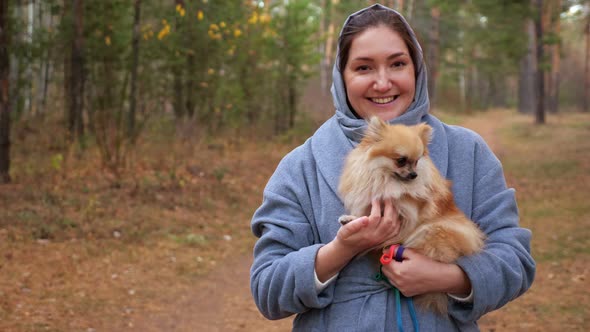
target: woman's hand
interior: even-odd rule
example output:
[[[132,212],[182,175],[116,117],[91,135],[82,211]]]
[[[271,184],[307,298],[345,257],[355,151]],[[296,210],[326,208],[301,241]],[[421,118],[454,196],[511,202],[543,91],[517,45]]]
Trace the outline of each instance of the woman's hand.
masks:
[[[395,236],[399,233],[400,225],[398,218],[398,213],[394,206],[392,201],[387,201],[383,202],[383,212],[380,201],[373,201],[370,215],[358,218],[342,226],[339,230],[335,239],[321,248],[319,250],[316,257],[315,268],[318,279],[323,282],[336,274],[355,256],[379,245],[387,239]]]
[[[382,272],[397,289],[405,296],[410,297],[427,293],[436,292],[449,293],[461,297],[466,297],[471,291],[471,284],[466,274],[458,265],[443,263],[434,260],[407,247],[403,253],[403,261],[399,262],[395,261],[383,266]]]
[[[335,240],[339,245],[352,251],[355,255],[378,246],[386,240],[396,236],[399,232],[400,228],[400,224],[397,211],[392,201],[387,201],[383,202],[383,212],[380,201],[373,201],[370,215],[367,217],[361,217],[348,223],[340,228],[338,232]]]

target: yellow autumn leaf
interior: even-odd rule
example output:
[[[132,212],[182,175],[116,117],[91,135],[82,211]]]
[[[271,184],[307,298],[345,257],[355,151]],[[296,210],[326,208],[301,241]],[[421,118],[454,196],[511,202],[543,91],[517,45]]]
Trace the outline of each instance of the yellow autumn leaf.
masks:
[[[264,24],[265,23],[266,23],[270,22],[271,18],[269,14],[265,13],[259,16],[261,17],[259,18],[260,22]]]
[[[165,37],[170,33],[170,27],[171,26],[167,25],[159,32],[158,37],[158,39],[161,40]]]
[[[111,40],[110,36],[106,36],[105,39],[105,44],[108,46],[112,45],[111,44]]]
[[[242,35],[242,31],[238,28],[237,27],[234,31],[234,37],[237,38],[241,36]]]
[[[248,18],[248,23],[254,25],[252,24],[256,24],[258,21],[258,13],[256,12],[255,11],[249,19]]]
[[[197,17],[199,21],[202,21],[204,17],[204,15],[202,11],[200,9],[197,14]]]

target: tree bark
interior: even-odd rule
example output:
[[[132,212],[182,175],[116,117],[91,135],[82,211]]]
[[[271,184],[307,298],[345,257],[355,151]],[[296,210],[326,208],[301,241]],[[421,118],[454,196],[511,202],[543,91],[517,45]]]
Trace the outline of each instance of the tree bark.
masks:
[[[45,47],[41,52],[39,63],[39,69],[37,73],[36,81],[37,83],[35,91],[35,108],[36,114],[40,114],[44,113],[46,92],[47,87],[46,84],[48,81],[46,77],[48,73],[47,67],[49,66],[49,47]],[[46,24],[45,19],[46,15],[45,6],[48,6],[42,2],[39,2],[37,8],[37,26],[41,28],[50,28],[50,24]]]
[[[9,94],[11,96],[10,101],[10,107],[13,117],[17,118],[23,113],[24,95],[19,88],[24,84],[23,72],[24,68],[23,61],[20,56],[12,56],[10,63],[11,68],[10,73],[10,80],[11,82]],[[21,0],[13,0],[14,15],[19,18],[23,17],[22,9],[23,5]],[[11,42],[16,44],[21,43],[22,35],[14,33]]]
[[[9,173],[10,167],[10,101],[9,95],[10,79],[9,36],[10,38],[9,26],[8,1],[0,1],[0,183],[6,183],[10,182],[10,177]]]
[[[587,17],[587,20],[585,28],[586,53],[585,56],[585,80],[584,87],[585,85],[584,104],[584,109],[583,107],[584,112],[590,112],[590,93],[587,92],[590,91],[590,13]]]
[[[136,116],[137,94],[137,76],[139,61],[140,22],[141,8],[141,0],[135,0],[134,7],[134,21],[132,41],[132,57],[131,70],[130,105],[127,124],[127,138],[134,142],[136,135]]]
[[[536,0],[535,2],[537,11],[538,11],[535,23],[536,47],[537,62],[536,67],[537,76],[536,89],[538,93],[535,114],[535,124],[545,124],[544,93],[544,78],[543,63],[542,63],[544,55],[543,32],[542,20],[543,6],[543,0]]]
[[[184,115],[183,98],[182,69],[180,65],[174,62],[173,67],[173,81],[174,95],[173,106],[175,115],[177,119],[181,119]],[[179,34],[181,23],[176,14],[175,27],[177,34]],[[174,0],[175,6],[180,5],[184,7],[184,3],[183,0]]]
[[[83,113],[84,107],[84,87],[85,83],[84,64],[83,16],[84,14],[83,7],[83,0],[72,0],[73,29],[74,35],[71,45],[70,72],[69,95],[70,102],[69,105],[68,122],[69,138],[71,142],[81,138],[84,133]]]
[[[557,4],[556,11],[554,14],[553,30],[555,35],[557,39],[556,43],[552,45],[552,59],[551,74],[552,86],[553,88],[549,97],[549,111],[552,113],[557,113],[559,109],[560,76],[561,64],[561,21],[560,16],[562,1],[560,0],[556,0]]]
[[[412,20],[414,12],[414,8],[415,8],[414,4],[414,0],[409,0],[407,4],[407,8],[406,11],[405,16],[410,23],[412,23]]]
[[[561,44],[559,39],[560,33],[560,24],[561,0],[556,0],[548,3],[544,17],[544,31],[549,31],[552,37],[552,41],[550,45],[545,48],[551,59],[551,68],[546,74],[546,91],[547,95],[546,102],[546,109],[551,113],[557,113],[558,109],[558,102],[560,78],[560,48]]]
[[[429,43],[427,51],[427,64],[429,69],[429,73],[428,88],[431,105],[435,105],[436,97],[436,84],[438,76],[438,68],[439,46],[440,43],[439,36],[440,9],[434,6],[431,10],[431,24],[429,34]]]
[[[327,7],[325,12],[328,13],[324,18],[324,30],[327,24],[326,38],[325,42],[323,46],[323,57],[321,61],[321,72],[320,81],[322,93],[324,96],[328,94],[331,80],[333,51],[334,44],[335,28],[334,18],[335,8],[335,0],[324,0]]]
[[[34,110],[33,95],[33,72],[31,68],[32,63],[30,59],[26,66],[24,75],[26,79],[26,82],[23,88],[25,96],[24,103],[24,110],[27,114],[31,114]],[[27,5],[26,34],[24,39],[28,45],[32,46],[33,42],[34,24],[34,19],[35,1],[30,1]],[[32,54],[32,50],[30,47],[27,51],[27,55],[29,59],[33,58]]]
[[[524,28],[528,37],[528,43],[527,52],[521,61],[520,65],[520,69],[518,89],[518,109],[520,113],[532,113],[535,108],[536,92],[534,88],[535,82],[536,55],[535,26],[533,19],[528,19],[525,24]]]

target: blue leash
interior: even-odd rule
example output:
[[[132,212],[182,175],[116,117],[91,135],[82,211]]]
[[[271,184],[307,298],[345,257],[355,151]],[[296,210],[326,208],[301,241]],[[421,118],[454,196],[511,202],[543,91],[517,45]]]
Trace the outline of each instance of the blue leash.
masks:
[[[401,294],[399,290],[389,282],[389,280],[383,275],[382,270],[383,265],[380,265],[380,269],[379,273],[374,276],[375,280],[380,281],[385,281],[390,287],[394,289],[396,305],[396,313],[398,332],[404,332],[403,326],[401,304]],[[412,298],[408,296],[407,301],[409,310],[415,331],[419,332],[419,326]],[[401,262],[401,256],[399,260]]]

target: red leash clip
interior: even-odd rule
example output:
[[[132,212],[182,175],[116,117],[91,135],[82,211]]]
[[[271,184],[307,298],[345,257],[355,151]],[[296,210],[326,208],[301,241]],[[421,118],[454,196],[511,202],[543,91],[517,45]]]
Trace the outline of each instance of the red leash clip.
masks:
[[[390,246],[389,250],[390,251],[383,254],[380,259],[380,263],[383,265],[389,264],[394,259],[400,263],[403,259],[403,253],[405,249],[406,248],[401,245],[399,245],[395,244]]]

